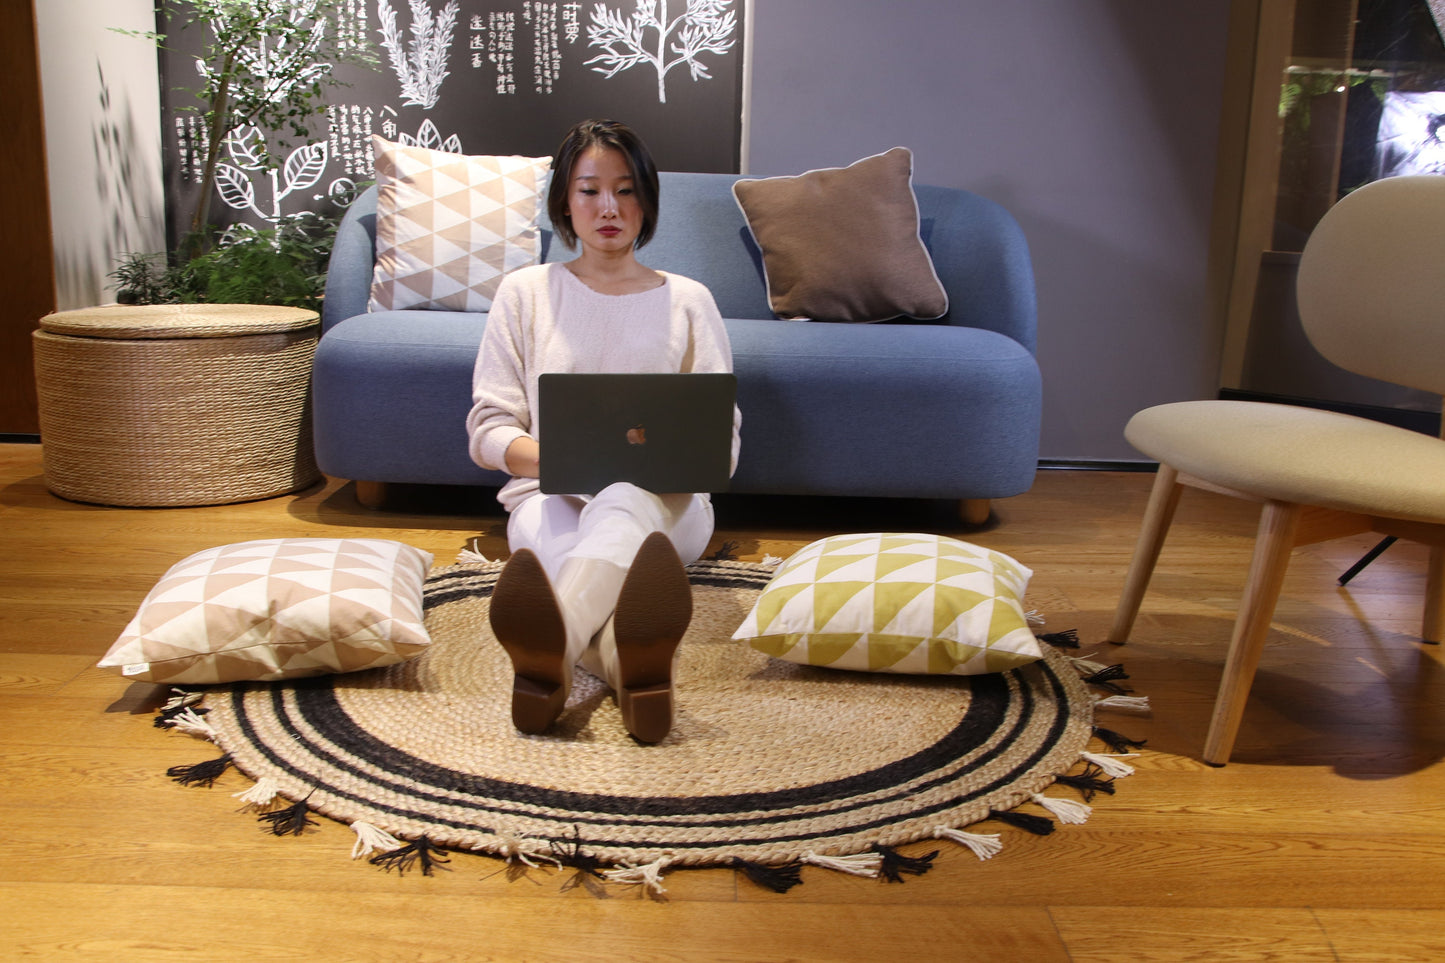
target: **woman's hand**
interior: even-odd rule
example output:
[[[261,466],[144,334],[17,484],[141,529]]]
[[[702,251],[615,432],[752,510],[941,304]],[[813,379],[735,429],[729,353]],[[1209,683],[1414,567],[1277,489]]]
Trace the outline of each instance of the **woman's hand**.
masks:
[[[526,435],[517,438],[507,447],[504,458],[507,471],[512,475],[518,477],[538,478],[540,474],[539,463],[539,443],[534,439]]]

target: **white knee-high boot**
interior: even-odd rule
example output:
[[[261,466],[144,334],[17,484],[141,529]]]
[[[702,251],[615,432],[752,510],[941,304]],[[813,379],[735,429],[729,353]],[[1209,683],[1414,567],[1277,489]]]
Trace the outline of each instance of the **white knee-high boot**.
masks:
[[[586,666],[586,655],[594,638],[611,617],[627,572],[623,567],[606,560],[572,557],[565,561],[558,573],[555,592],[567,629],[567,658],[570,665],[581,662]]]

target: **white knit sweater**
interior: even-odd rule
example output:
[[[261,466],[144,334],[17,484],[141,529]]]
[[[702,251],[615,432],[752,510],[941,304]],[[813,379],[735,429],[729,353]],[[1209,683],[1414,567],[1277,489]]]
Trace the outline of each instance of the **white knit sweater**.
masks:
[[[519,436],[530,436],[542,444],[542,427],[536,423],[539,375],[545,372],[604,373],[730,372],[733,364],[727,334],[711,294],[703,284],[678,275],[663,273],[665,284],[642,293],[618,296],[604,295],[592,290],[560,262],[522,268],[504,277],[493,300],[474,369],[473,406],[467,419],[471,458],[484,468],[505,471],[505,451]],[[539,489],[537,479],[513,477],[500,491],[499,500],[509,512]],[[741,415],[734,410],[733,467],[737,463]]]

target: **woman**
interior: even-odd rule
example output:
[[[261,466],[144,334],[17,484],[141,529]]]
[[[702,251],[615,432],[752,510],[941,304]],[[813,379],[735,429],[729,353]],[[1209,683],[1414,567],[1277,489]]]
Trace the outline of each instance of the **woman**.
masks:
[[[696,281],[643,267],[634,253],[653,236],[658,213],[658,179],[654,163],[635,132],[615,121],[583,121],[566,135],[553,161],[548,210],[557,238],[569,248],[582,247],[576,260],[517,269],[502,280],[490,311],[474,371],[474,405],[467,419],[471,457],[480,465],[512,475],[498,496],[508,513],[509,560],[495,587],[490,609],[493,631],[514,665],[512,720],[522,733],[541,733],[558,717],[566,703],[574,664],[579,662],[614,689],[625,725],[634,737],[649,744],[665,738],[672,725],[672,668],[675,649],[691,618],[691,593],[683,565],[700,557],[713,533],[712,505],[707,494],[658,495],[629,484],[615,484],[592,497],[541,494],[537,483],[544,427],[536,423],[538,377],[542,372],[625,373],[731,371],[731,350],[719,313],[709,291]],[[736,466],[740,415],[734,413],[733,461]]]

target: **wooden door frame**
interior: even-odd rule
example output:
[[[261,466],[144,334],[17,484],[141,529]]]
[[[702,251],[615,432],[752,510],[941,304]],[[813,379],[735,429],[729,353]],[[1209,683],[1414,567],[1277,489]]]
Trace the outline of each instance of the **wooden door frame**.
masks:
[[[0,3],[0,84],[7,93],[0,110],[6,135],[0,142],[0,167],[12,189],[0,192],[0,289],[5,293],[0,300],[0,438],[23,441],[39,434],[39,425],[31,340],[40,318],[56,309],[55,275],[36,18],[32,0]]]

